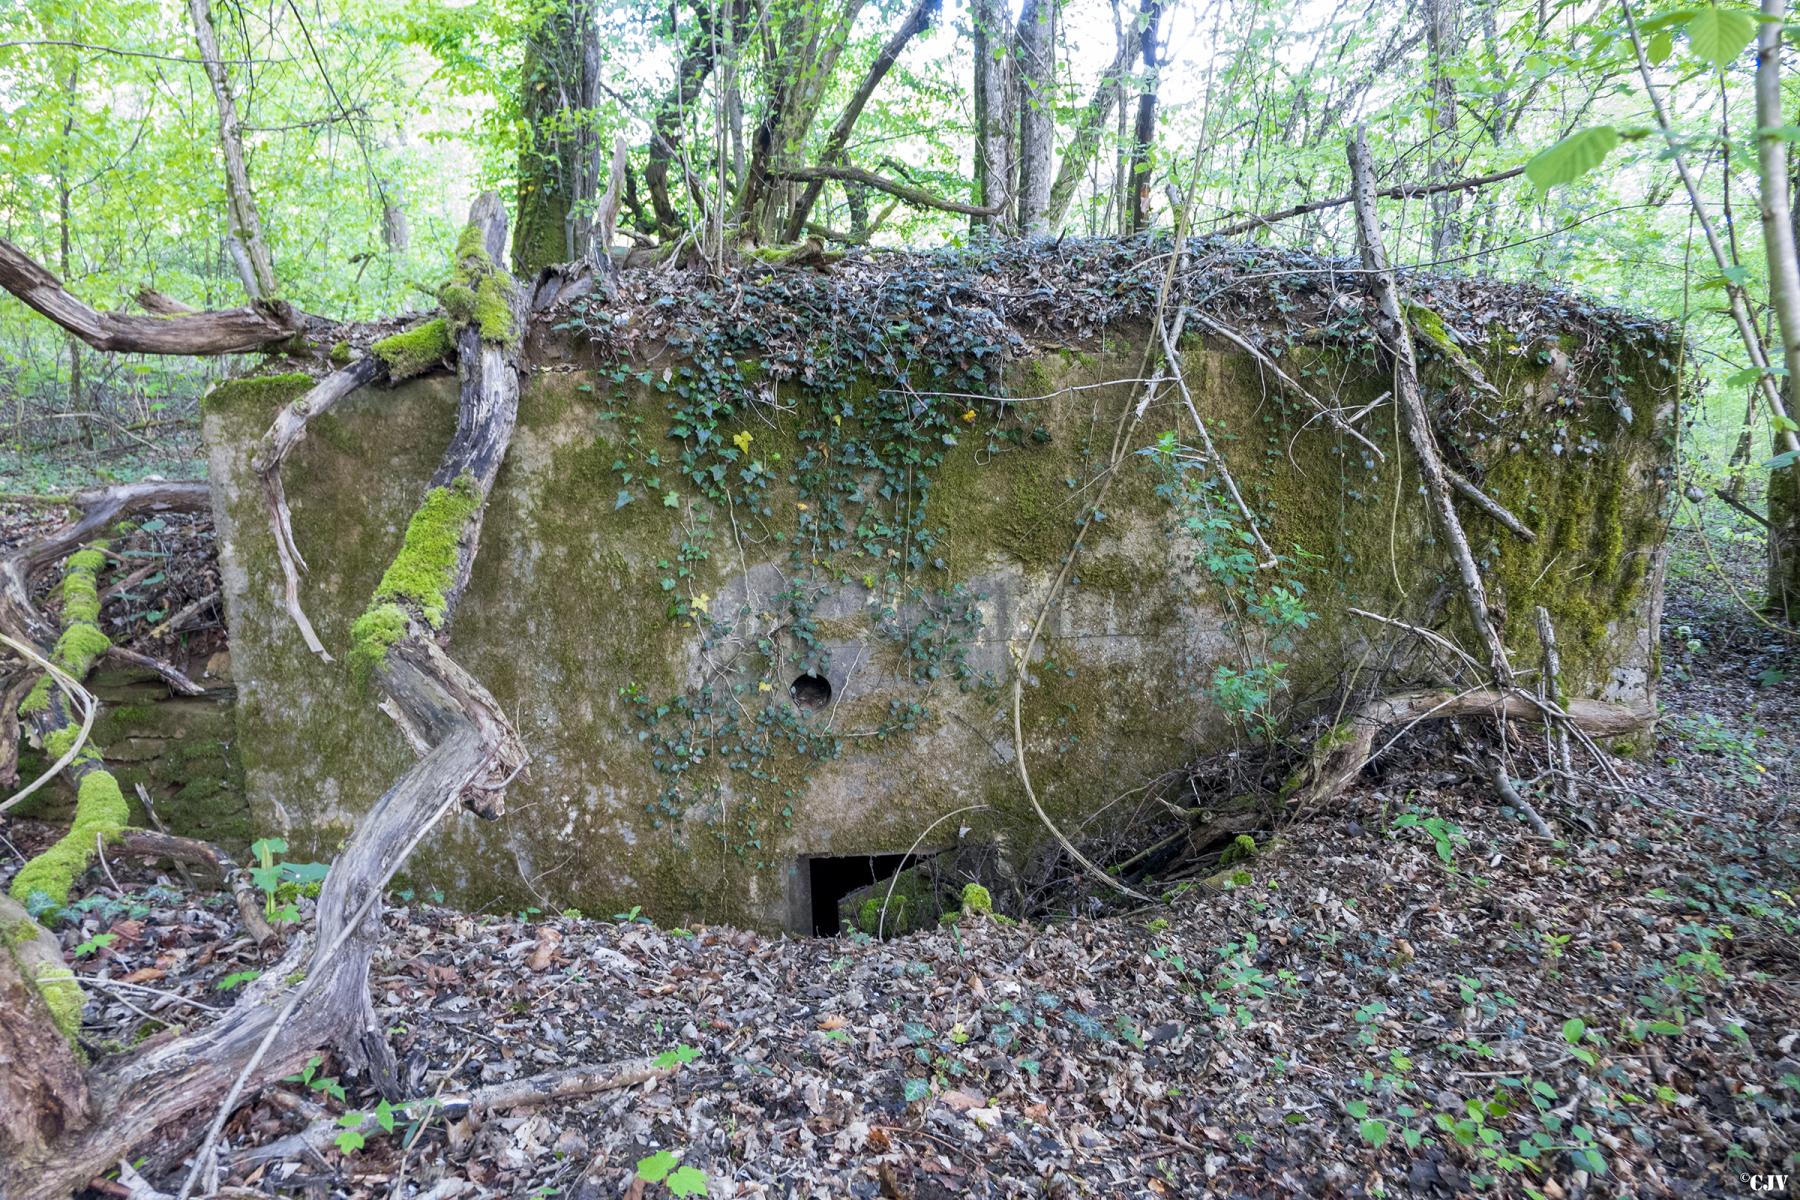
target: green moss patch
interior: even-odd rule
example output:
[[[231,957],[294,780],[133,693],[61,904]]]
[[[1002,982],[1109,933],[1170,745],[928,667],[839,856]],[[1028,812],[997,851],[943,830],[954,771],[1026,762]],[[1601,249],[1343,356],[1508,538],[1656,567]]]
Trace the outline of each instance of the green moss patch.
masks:
[[[359,686],[365,686],[375,670],[384,662],[390,647],[406,635],[408,617],[405,609],[396,604],[382,604],[371,607],[352,626],[352,646],[349,657],[349,667],[353,678]]]
[[[516,344],[519,334],[519,325],[513,302],[513,288],[509,280],[497,273],[489,273],[482,277],[475,291],[473,317],[484,339],[508,345]]]
[[[410,521],[401,550],[383,575],[372,602],[406,602],[417,606],[434,629],[442,624],[447,603],[445,593],[454,581],[461,537],[480,504],[480,493],[472,476],[464,474],[447,487],[433,488],[426,496]]]
[[[129,811],[116,779],[106,770],[92,770],[80,782],[75,815],[68,834],[26,864],[14,879],[9,893],[35,915],[57,910],[65,905],[74,882],[93,860],[99,838],[115,843],[126,827]]]
[[[387,367],[391,381],[398,382],[419,375],[441,363],[454,349],[449,323],[443,318],[436,318],[402,332],[374,342],[370,349]]]
[[[281,374],[226,381],[215,385],[203,397],[201,403],[203,413],[241,408],[272,413],[274,409],[310,389],[315,381],[305,373],[293,372]]]

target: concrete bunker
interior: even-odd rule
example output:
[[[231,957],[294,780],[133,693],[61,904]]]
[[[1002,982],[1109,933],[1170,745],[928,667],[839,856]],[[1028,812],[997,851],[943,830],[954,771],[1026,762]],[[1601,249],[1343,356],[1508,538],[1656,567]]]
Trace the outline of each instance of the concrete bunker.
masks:
[[[1166,462],[1150,452],[1163,433],[1193,441],[1184,401],[1166,388],[1142,404],[1150,271],[1126,244],[991,254],[997,272],[1034,253],[1042,295],[985,282],[967,260],[915,255],[828,272],[760,267],[736,276],[734,301],[762,314],[750,322],[697,302],[708,285],[681,274],[642,279],[563,322],[578,329],[533,348],[515,439],[494,491],[471,589],[449,634],[453,649],[510,713],[534,757],[505,821],[448,825],[413,860],[411,879],[467,904],[539,902],[610,912],[638,905],[657,922],[727,921],[806,934],[824,926],[812,863],[888,859],[910,845],[993,844],[999,880],[1025,876],[1047,837],[1016,776],[1021,752],[1053,820],[1131,819],[1119,795],[1239,736],[1241,726],[1218,700],[1218,672],[1239,654],[1239,618],[1195,566],[1203,536],[1171,502]],[[1447,455],[1535,531],[1526,542],[1470,508],[1467,518],[1520,662],[1535,659],[1534,606],[1556,617],[1569,694],[1641,702],[1651,697],[1677,384],[1675,341],[1662,326],[1560,295],[1467,280],[1438,280],[1417,322]],[[1387,377],[1349,295],[1322,274],[1250,252],[1191,284],[1211,315],[1266,347],[1260,360],[1229,339],[1188,333],[1180,347],[1187,388],[1273,546],[1287,559],[1313,618],[1281,657],[1284,700],[1304,714],[1368,680],[1372,660],[1398,684],[1433,679],[1443,666],[1346,612],[1356,606],[1457,635],[1460,617],[1393,420]],[[256,829],[283,833],[300,857],[324,857],[409,758],[395,730],[371,715],[344,665],[312,658],[290,625],[251,456],[275,409],[306,388],[304,376],[222,384],[208,400],[205,422],[236,671],[239,745]],[[337,654],[398,539],[454,419],[454,384],[430,377],[345,401],[295,453],[287,487],[312,621]],[[1268,368],[1356,416],[1355,437],[1333,427]],[[1544,582],[1557,560],[1586,564],[1576,576]],[[1028,630],[1044,628],[1031,662],[1018,661]],[[1022,670],[1019,731],[1014,737],[1012,677]],[[1087,501],[1110,478],[1101,510]]]

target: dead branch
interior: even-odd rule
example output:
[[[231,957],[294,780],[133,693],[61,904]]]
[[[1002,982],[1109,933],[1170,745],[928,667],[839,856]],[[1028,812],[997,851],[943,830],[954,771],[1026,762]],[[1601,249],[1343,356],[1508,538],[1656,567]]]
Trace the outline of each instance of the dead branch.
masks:
[[[1446,465],[1443,469],[1445,477],[1453,488],[1514,534],[1529,542],[1536,542],[1536,534],[1518,518],[1496,500],[1489,496],[1476,484]]]
[[[307,393],[280,410],[252,460],[252,466],[262,480],[272,523],[278,560],[283,572],[285,606],[309,649],[327,662],[332,661],[304,612],[299,599],[299,574],[307,568],[292,535],[291,520],[279,470],[287,455],[305,438],[307,423],[365,385],[385,376],[387,368],[376,354],[368,354],[317,383]]]
[[[1354,192],[1292,206],[1278,211],[1251,217],[1209,232],[1208,236],[1223,237],[1238,236],[1291,218],[1354,203]],[[1381,198],[1399,199],[1431,196],[1483,187],[1519,176],[1525,169],[1521,166],[1460,180],[1426,185],[1414,184],[1399,185],[1376,193]]]
[[[1491,616],[1484,583],[1455,508],[1417,376],[1416,361],[1405,312],[1381,237],[1374,196],[1373,176],[1364,127],[1359,125],[1348,148],[1353,185],[1353,198],[1364,265],[1378,302],[1377,332],[1393,356],[1396,387],[1408,433],[1432,507],[1458,569],[1471,619],[1486,647],[1493,680],[1499,688],[1511,689],[1513,677],[1507,654]]]
[[[1571,700],[1564,708],[1550,710],[1516,689],[1506,692],[1485,688],[1459,693],[1441,690],[1405,692],[1372,699],[1320,739],[1303,783],[1288,796],[1289,809],[1309,809],[1330,800],[1368,764],[1375,739],[1385,728],[1413,725],[1425,720],[1465,716],[1485,716],[1500,720],[1517,720],[1541,724],[1553,719],[1565,720],[1589,737],[1612,737],[1637,733],[1656,716],[1650,704],[1630,706],[1585,699]]]
[[[925,191],[864,169],[845,165],[785,168],[768,172],[771,177],[789,181],[810,183],[816,181],[834,180],[860,183],[899,198],[917,206],[973,216],[994,216],[1002,212],[1006,205],[976,206],[935,196]]]
[[[818,160],[820,167],[839,166],[853,129],[869,99],[910,41],[929,27],[942,5],[942,0],[915,0],[914,5],[901,24],[884,44],[828,133]],[[799,239],[826,180],[821,177],[810,181],[791,211],[782,237],[791,243]]]
[[[67,292],[58,278],[5,238],[0,238],[0,286],[30,307],[97,350],[147,354],[203,356],[252,351],[287,340],[302,330],[302,318],[291,306],[279,301],[260,302],[241,308],[176,316],[141,316],[97,311]]]
[[[216,589],[190,603],[156,626],[149,633],[150,638],[159,640],[171,633],[178,631],[190,620],[208,607],[216,604],[221,596]]]
[[[559,1101],[629,1087],[667,1077],[674,1068],[658,1068],[648,1059],[639,1059],[617,1064],[603,1064],[563,1069],[480,1088],[472,1092],[409,1101],[391,1107],[396,1120],[419,1120],[436,1111],[450,1120]],[[245,1163],[274,1161],[311,1152],[323,1152],[345,1128],[333,1116],[317,1117],[301,1132],[244,1151],[238,1158]],[[356,1129],[369,1136],[381,1127],[372,1114]]]
[[[108,648],[107,656],[124,664],[153,672],[175,692],[188,696],[204,695],[206,689],[171,664],[160,658],[116,645]]]
[[[295,935],[281,961],[247,986],[247,993],[219,1021],[193,1032],[154,1039],[133,1052],[103,1059],[87,1072],[89,1124],[53,1137],[34,1137],[0,1156],[0,1192],[13,1200],[48,1200],[68,1193],[117,1161],[121,1148],[143,1146],[168,1126],[210,1106],[215,1114],[184,1193],[209,1169],[212,1147],[239,1097],[266,1079],[292,1071],[319,1047],[333,1047],[351,1070],[367,1068],[378,1078],[388,1050],[370,1001],[367,970],[382,929],[378,914],[384,887],[424,836],[459,801],[490,815],[504,809],[498,785],[523,766],[525,751],[489,694],[444,653],[423,613],[408,612],[404,629],[374,670],[372,681],[385,696],[384,708],[425,754],[375,803],[334,863],[319,898],[314,936]],[[517,354],[507,344],[485,341],[473,325],[458,336],[461,395],[458,426],[432,487],[455,485],[477,501],[463,522],[446,590],[446,620],[465,589],[480,531],[481,509],[510,440],[518,402]],[[491,193],[478,200],[471,216],[496,260],[505,246],[505,218]],[[27,1019],[0,1007],[0,1026]]]
[[[1251,356],[1261,368],[1270,371],[1289,390],[1303,399],[1322,417],[1335,428],[1354,439],[1374,455],[1377,461],[1384,462],[1386,457],[1383,451],[1346,421],[1338,410],[1315,397],[1302,385],[1291,377],[1278,363],[1252,341],[1228,326],[1190,308],[1188,314],[1210,331],[1232,343]]]
[[[140,799],[158,830],[128,830],[123,836],[122,849],[125,854],[148,859],[168,860],[184,866],[197,866],[209,872],[233,893],[234,903],[246,930],[261,948],[279,943],[279,938],[264,916],[264,902],[247,873],[221,848],[211,843],[170,834],[163,830],[149,803],[147,791],[139,785]]]
[[[1553,625],[1548,610],[1542,606],[1536,606],[1534,615],[1543,655],[1542,671],[1538,683],[1539,698],[1546,704],[1560,703],[1561,683],[1560,659]],[[1579,800],[1568,731],[1560,722],[1552,729],[1551,742],[1554,761],[1563,782],[1562,791],[1564,802],[1572,806]]]

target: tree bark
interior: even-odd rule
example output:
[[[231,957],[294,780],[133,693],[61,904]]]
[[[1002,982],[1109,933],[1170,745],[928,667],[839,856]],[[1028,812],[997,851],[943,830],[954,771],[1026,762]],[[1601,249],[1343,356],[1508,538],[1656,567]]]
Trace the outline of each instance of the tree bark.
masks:
[[[1027,236],[1045,232],[1053,178],[1055,37],[1058,0],[1025,0],[1017,26],[1018,66],[1016,77],[1015,102],[1019,118],[1018,209],[1017,226]]]
[[[828,11],[830,5],[822,2],[797,7],[781,25],[769,70],[775,82],[767,107],[751,141],[750,157],[738,206],[740,236],[756,242],[777,242],[784,227],[780,181],[787,179],[791,157],[801,148],[822,104],[838,60],[848,40],[864,0],[839,0],[841,11]]]
[[[61,1136],[82,1129],[89,1121],[89,1099],[86,1080],[70,1043],[59,1030],[39,987],[40,971],[67,973],[56,938],[45,932],[17,933],[36,928],[22,906],[5,895],[0,896],[0,970],[0,1159],[40,1153]]]
[[[977,206],[981,208],[975,224],[1001,234],[1012,231],[1011,215],[1016,191],[1011,77],[1014,66],[1009,37],[1011,22],[1003,0],[973,0],[972,18],[974,29],[976,146],[974,164]]]
[[[710,7],[703,4],[697,7],[695,30],[683,50],[677,69],[674,87],[657,110],[647,151],[645,179],[659,233],[666,237],[678,235],[684,227],[670,194],[668,182],[671,164],[681,153],[685,116],[698,98],[706,80],[714,68],[719,47]],[[738,25],[734,23],[726,27],[734,38],[738,35]]]
[[[839,166],[851,134],[868,101],[909,42],[929,27],[942,5],[942,0],[915,0],[915,4],[902,23],[885,43],[830,130],[818,159],[819,167]],[[801,236],[825,181],[821,179],[809,183],[795,204],[784,231],[783,240],[792,242]]]
[[[1761,185],[1761,216],[1770,282],[1770,300],[1776,314],[1783,346],[1787,416],[1800,410],[1800,258],[1796,249],[1787,144],[1781,137],[1759,132],[1757,140]],[[1771,472],[1768,491],[1768,606],[1791,625],[1800,609],[1800,461]],[[1755,88],[1758,130],[1774,130],[1784,125],[1780,72],[1783,24],[1788,6],[1782,0],[1762,0],[1763,19],[1758,37]]]
[[[1433,151],[1430,162],[1430,182],[1441,184],[1454,175],[1454,139],[1458,122],[1456,86],[1447,63],[1461,53],[1463,41],[1460,0],[1424,0],[1425,33],[1431,74]],[[1460,240],[1459,213],[1462,193],[1455,189],[1443,189],[1432,193],[1432,258],[1443,258]]]
[[[528,279],[544,266],[583,259],[589,253],[591,210],[599,189],[600,145],[591,117],[598,100],[600,60],[595,0],[563,0],[549,10],[526,40],[521,101],[525,132],[520,141],[518,215],[511,260],[515,274]]]
[[[1138,233],[1148,227],[1152,179],[1150,159],[1153,151],[1159,98],[1159,34],[1162,0],[1156,0],[1150,6],[1139,36],[1145,82],[1138,101],[1129,166],[1127,173],[1130,197],[1126,233]]]
[[[258,350],[293,337],[303,327],[299,314],[281,301],[258,302],[243,308],[178,316],[141,316],[97,311],[67,292],[58,278],[5,238],[0,238],[0,286],[27,305],[97,350],[166,355],[214,355]]]
[[[274,300],[277,291],[271,257],[266,245],[245,162],[242,133],[230,78],[222,60],[208,0],[187,0],[203,65],[214,95],[219,119],[221,149],[223,153],[229,221],[227,242],[247,295],[254,302]]]

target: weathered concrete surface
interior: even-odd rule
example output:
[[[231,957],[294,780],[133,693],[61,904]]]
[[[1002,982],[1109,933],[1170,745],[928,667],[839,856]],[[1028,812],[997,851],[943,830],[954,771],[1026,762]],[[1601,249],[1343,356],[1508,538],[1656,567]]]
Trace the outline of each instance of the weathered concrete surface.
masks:
[[[172,833],[213,841],[241,854],[253,836],[251,810],[245,795],[237,740],[233,693],[225,664],[230,656],[220,653],[213,663],[198,661],[180,664],[208,690],[203,696],[175,696],[159,678],[146,671],[105,667],[85,681],[103,705],[92,733],[129,804],[131,825],[146,828],[155,826],[136,795],[138,784],[148,791],[157,819]],[[66,788],[45,788],[13,811],[66,826],[73,814],[74,798]],[[42,750],[25,745],[20,750],[21,779],[34,778],[50,764]]]
[[[1215,665],[1233,662],[1237,644],[1141,448],[1188,422],[1167,396],[1134,425],[1123,419],[1139,394],[1123,381],[1138,374],[1139,346],[1047,352],[1014,368],[1012,395],[1044,396],[1003,418],[1027,434],[991,453],[972,432],[912,496],[878,501],[844,482],[864,521],[903,503],[923,502],[939,535],[932,559],[908,569],[899,544],[870,555],[801,527],[805,501],[784,471],[804,454],[805,405],[743,421],[774,476],[765,512],[711,505],[673,472],[646,467],[645,452],[669,443],[661,398],[635,385],[615,401],[582,372],[537,374],[524,388],[519,432],[494,492],[474,579],[450,635],[451,650],[511,712],[534,759],[500,823],[453,820],[414,859],[409,882],[467,903],[644,912],[661,922],[727,920],[770,928],[804,923],[803,858],[951,846],[961,832],[1000,840],[1005,860],[1021,866],[1044,838],[1015,777],[1009,674],[1076,534],[1081,510],[1109,469],[1113,489],[1053,607],[1024,693],[1024,749],[1044,805],[1061,821],[1128,820],[1145,801],[1144,784],[1235,735],[1205,691]],[[353,686],[340,655],[453,427],[454,384],[435,379],[356,397],[316,426],[285,472],[298,543],[310,564],[302,600],[337,663],[311,658],[282,610],[280,577],[249,457],[271,414],[305,384],[229,385],[208,400],[206,426],[239,701],[240,751],[258,832],[284,832],[296,857],[323,858],[409,760],[398,733]],[[1292,699],[1313,702],[1393,664],[1370,651],[1391,639],[1341,611],[1347,603],[1456,631],[1458,605],[1447,560],[1426,537],[1416,474],[1382,403],[1358,427],[1390,456],[1386,465],[1266,390],[1253,362],[1229,347],[1197,346],[1186,354],[1193,393],[1277,550],[1294,557],[1316,618],[1286,660]],[[1541,533],[1530,547],[1468,509],[1464,518],[1495,579],[1517,661],[1537,661],[1530,605],[1549,604],[1562,632],[1570,693],[1640,699],[1652,689],[1673,392],[1665,374],[1644,368],[1630,409],[1598,404],[1528,420],[1578,420],[1566,454],[1500,437],[1465,449],[1503,501]],[[1496,355],[1487,373],[1520,413],[1554,408],[1559,366],[1521,351]],[[788,685],[821,658],[832,696],[818,711],[795,710]],[[1377,401],[1388,380],[1354,366],[1336,373],[1337,393]],[[1402,658],[1396,678],[1428,674],[1428,663]]]

